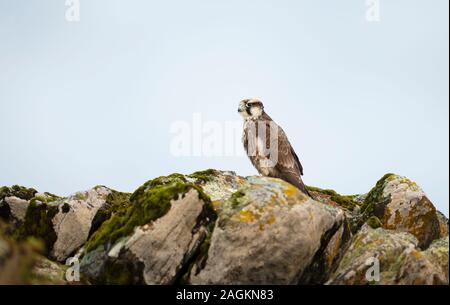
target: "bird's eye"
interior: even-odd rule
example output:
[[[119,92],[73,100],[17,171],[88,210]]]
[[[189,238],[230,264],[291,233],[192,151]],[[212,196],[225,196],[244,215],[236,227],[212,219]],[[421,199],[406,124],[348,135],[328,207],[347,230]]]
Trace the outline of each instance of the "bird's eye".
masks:
[[[247,104],[246,107],[248,108],[252,107],[252,104]]]

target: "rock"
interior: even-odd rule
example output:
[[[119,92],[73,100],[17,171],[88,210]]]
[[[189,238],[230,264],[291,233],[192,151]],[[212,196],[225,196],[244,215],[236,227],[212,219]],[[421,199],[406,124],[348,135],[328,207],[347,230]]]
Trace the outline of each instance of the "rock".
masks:
[[[24,224],[19,230],[19,235],[23,238],[30,236],[40,238],[44,241],[46,252],[49,257],[58,261],[63,262],[87,241],[97,213],[100,209],[111,206],[110,201],[110,195],[117,193],[105,187],[100,186],[84,192],[79,192],[74,195],[64,198],[36,196],[31,199],[26,214]]]
[[[385,229],[394,230],[400,232],[408,232],[414,235],[419,241],[419,246],[423,249],[427,248],[433,240],[439,238],[440,233],[439,222],[435,207],[427,197],[421,188],[414,182],[402,176],[391,174],[386,174],[369,193],[364,202],[362,209],[363,216],[368,217],[373,215],[380,219]]]
[[[87,241],[93,220],[98,210],[106,204],[108,196],[112,191],[104,187],[98,187],[85,192],[81,192],[57,202],[59,209],[57,214],[53,217],[52,222],[56,235],[56,240],[52,248],[50,255],[55,259],[60,262],[64,261]]]
[[[161,177],[148,182],[136,191],[131,197],[131,205],[118,212],[95,233],[86,245],[86,252],[82,258],[81,265],[83,272],[91,278],[93,282],[112,284],[171,284],[177,281],[181,276],[181,272],[187,265],[209,233],[216,216],[209,198],[195,185],[189,182],[180,176]]]
[[[16,221],[23,222],[25,219],[26,213],[28,206],[29,202],[26,200],[18,198],[18,197],[13,196],[11,197],[6,197],[4,200],[6,205],[9,207],[11,215]]]
[[[448,238],[434,243],[427,251],[422,251],[417,247],[418,243],[417,239],[411,234],[404,232],[396,232],[382,228],[374,229],[367,225],[364,225],[360,232],[354,237],[349,248],[345,254],[336,271],[331,277],[327,284],[352,285],[357,285],[378,284],[382,285],[403,284],[407,285],[420,284],[448,284]],[[373,267],[379,265],[379,278],[375,279],[371,278]]]
[[[213,232],[204,267],[191,270],[190,283],[195,284],[296,284],[320,247],[322,238],[330,230],[337,230],[344,218],[344,213],[339,209],[322,204],[311,199],[291,185],[283,181],[276,179],[257,177],[248,177],[246,183],[224,203],[220,210],[219,217]]]
[[[448,284],[448,219],[436,209],[419,186],[405,177],[392,174],[385,175],[370,192],[360,195],[341,195],[333,190],[307,187],[313,198],[308,197],[291,185],[281,180],[261,177],[241,177],[232,172],[211,169],[187,175],[173,174],[152,179],[145,183],[132,194],[118,192],[102,186],[64,198],[48,193],[39,193],[35,189],[18,186],[0,188],[0,284],[70,284],[65,279],[66,266],[60,264],[70,257],[81,262],[81,283],[104,284],[382,284],[394,285],[407,284]]]
[[[35,189],[22,187],[17,185],[10,187],[0,187],[0,218],[6,221],[11,224],[13,223],[17,225],[23,222],[25,217],[26,211],[28,207],[29,201],[34,197],[37,192]]]
[[[303,273],[301,278],[298,284],[324,284],[329,278],[331,274],[335,271],[351,240],[352,236],[350,224],[346,218],[345,220],[336,232],[330,231],[322,237],[321,248],[316,253],[311,264],[308,267]]]
[[[438,218],[440,234],[439,233],[440,239],[449,235],[449,219],[442,213],[438,211],[437,212],[437,218]]]
[[[200,186],[205,194],[209,196],[216,210],[220,211],[222,204],[226,201],[241,187],[246,183],[246,179],[242,177],[238,176],[233,172],[228,171],[206,170],[207,171],[197,172],[188,176],[187,175],[187,180],[196,184]]]
[[[40,256],[35,258],[34,266],[31,269],[31,275],[29,278],[29,284],[36,285],[64,285],[68,284],[65,279],[65,275],[67,267],[65,266],[49,260],[44,257]]]
[[[391,269],[386,278],[381,284],[392,285],[449,285],[448,270],[448,252],[449,248],[448,237],[447,238],[433,242],[431,246],[425,251],[421,251],[417,249],[412,249],[409,251],[404,251],[399,257]]]

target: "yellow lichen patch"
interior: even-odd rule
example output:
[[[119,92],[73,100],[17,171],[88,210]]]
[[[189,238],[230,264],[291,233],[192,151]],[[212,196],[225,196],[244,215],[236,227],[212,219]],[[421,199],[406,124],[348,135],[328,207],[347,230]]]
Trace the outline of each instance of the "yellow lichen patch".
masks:
[[[264,231],[265,227],[264,224],[259,224],[259,229],[260,231]]]
[[[219,200],[215,200],[217,201],[212,201],[212,205],[215,211],[218,212],[222,210],[222,206],[223,202]]]
[[[293,196],[298,194],[299,191],[293,186],[289,184],[290,185],[287,185],[284,189],[284,194],[288,199],[293,197]]]
[[[247,210],[243,210],[239,212],[239,220],[243,222],[252,222],[256,219],[256,215],[252,212]]]

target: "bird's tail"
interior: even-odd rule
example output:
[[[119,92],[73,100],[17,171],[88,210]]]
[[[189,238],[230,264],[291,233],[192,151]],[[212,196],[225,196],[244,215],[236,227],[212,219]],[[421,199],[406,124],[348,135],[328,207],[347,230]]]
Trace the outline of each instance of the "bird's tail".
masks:
[[[312,196],[307,189],[306,185],[303,182],[301,177],[299,177],[298,181],[295,186],[304,193],[310,197],[313,198]]]

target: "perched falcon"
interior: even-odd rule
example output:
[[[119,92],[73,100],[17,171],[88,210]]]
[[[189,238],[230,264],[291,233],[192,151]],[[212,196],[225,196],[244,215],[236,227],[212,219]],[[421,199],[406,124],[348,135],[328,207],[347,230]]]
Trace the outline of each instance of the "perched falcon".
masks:
[[[243,141],[244,147],[252,163],[261,175],[270,177],[279,178],[294,185],[304,193],[311,197],[302,180],[303,168],[296,153],[295,152],[282,128],[276,124],[264,110],[262,102],[256,99],[245,99],[240,102],[238,112],[244,117],[244,124]]]

